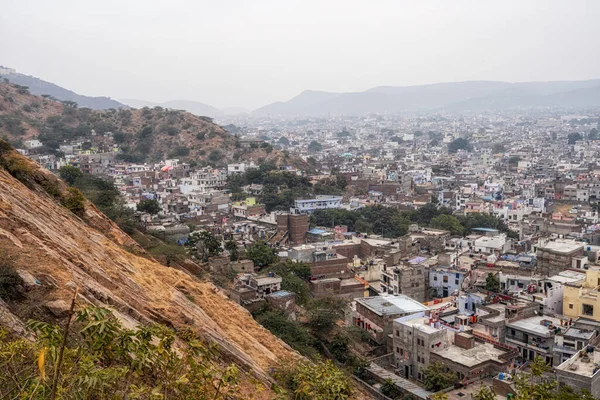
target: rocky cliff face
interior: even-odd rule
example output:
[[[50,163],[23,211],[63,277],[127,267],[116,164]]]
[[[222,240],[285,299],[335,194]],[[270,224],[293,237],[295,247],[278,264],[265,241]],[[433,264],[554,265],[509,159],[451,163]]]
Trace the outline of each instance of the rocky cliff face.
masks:
[[[21,321],[53,314],[60,317],[61,302],[70,303],[75,287],[79,287],[79,305],[92,304],[110,308],[129,326],[150,321],[162,323],[176,328],[189,327],[218,344],[226,358],[266,379],[268,369],[283,361],[299,357],[289,347],[255,322],[249,313],[226,297],[214,286],[125,249],[135,245],[131,238],[120,230],[91,204],[87,203],[84,215],[80,218],[59,204],[47,191],[48,186],[61,191],[66,189],[65,185],[38,165],[12,152],[0,153],[0,157],[10,157],[19,161],[27,171],[27,176],[20,175],[18,180],[5,169],[0,166],[0,247],[16,255],[16,267],[23,276],[29,276],[25,300],[12,304],[0,303],[0,317],[3,324],[8,325],[18,334],[24,333]]]

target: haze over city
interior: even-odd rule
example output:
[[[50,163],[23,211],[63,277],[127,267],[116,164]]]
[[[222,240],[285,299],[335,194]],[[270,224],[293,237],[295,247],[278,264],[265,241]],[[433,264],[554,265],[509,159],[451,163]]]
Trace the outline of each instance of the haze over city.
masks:
[[[288,1],[0,0],[0,399],[339,400],[600,400],[600,51],[600,0]]]
[[[196,100],[221,108],[242,107],[251,110],[275,101],[285,101],[307,89],[340,92],[362,91],[378,86],[398,86],[473,80],[518,81],[583,80],[600,77],[600,53],[590,46],[590,40],[600,37],[600,3],[596,1],[424,1],[251,1],[104,1],[100,2],[3,0],[0,22],[0,63],[24,74],[33,75],[86,95],[160,102],[171,100]]]

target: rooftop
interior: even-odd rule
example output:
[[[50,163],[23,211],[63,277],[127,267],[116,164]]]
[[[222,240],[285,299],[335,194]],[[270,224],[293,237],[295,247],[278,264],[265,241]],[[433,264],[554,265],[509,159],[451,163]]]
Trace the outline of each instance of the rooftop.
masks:
[[[483,344],[476,344],[472,349],[465,349],[455,345],[451,345],[444,349],[433,349],[431,352],[452,361],[468,367],[473,367],[490,360],[494,361],[498,361],[499,356],[503,355],[505,351],[495,348],[492,344],[487,343]]]
[[[539,249],[554,252],[554,253],[567,254],[571,253],[583,248],[584,244],[580,242],[571,241],[565,240],[558,240],[554,241],[551,241],[542,246],[539,246]]]
[[[379,296],[355,299],[357,302],[370,309],[380,315],[385,315],[406,314],[419,312],[429,310],[429,308],[409,297],[404,295],[382,295],[384,296]]]
[[[591,377],[599,373],[600,369],[600,348],[592,348],[593,351],[588,353],[586,349],[582,350],[566,361],[555,368],[560,371],[563,371],[582,376]],[[581,357],[582,354],[587,356],[587,358]]]
[[[506,324],[507,328],[513,328],[526,331],[540,336],[549,337],[553,336],[553,329],[550,329],[549,326],[556,328],[561,326],[561,319],[545,316],[535,316],[533,317],[525,318],[517,321]]]

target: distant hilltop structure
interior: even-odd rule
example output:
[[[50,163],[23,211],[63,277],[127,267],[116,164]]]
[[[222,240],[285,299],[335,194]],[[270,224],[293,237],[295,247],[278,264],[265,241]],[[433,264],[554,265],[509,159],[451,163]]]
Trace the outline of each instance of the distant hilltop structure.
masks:
[[[16,74],[16,70],[11,68],[3,67],[5,66],[0,65],[0,75]]]

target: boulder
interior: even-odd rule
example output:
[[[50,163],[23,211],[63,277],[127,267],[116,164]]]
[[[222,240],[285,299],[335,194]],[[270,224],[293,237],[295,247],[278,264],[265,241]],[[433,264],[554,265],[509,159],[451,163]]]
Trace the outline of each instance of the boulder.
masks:
[[[28,291],[32,289],[41,285],[40,281],[33,276],[32,274],[25,270],[19,269],[15,272],[22,278],[24,288]]]
[[[44,303],[44,307],[49,311],[55,316],[59,318],[65,317],[69,315],[70,310],[70,306],[66,302],[62,300],[55,300]]]

